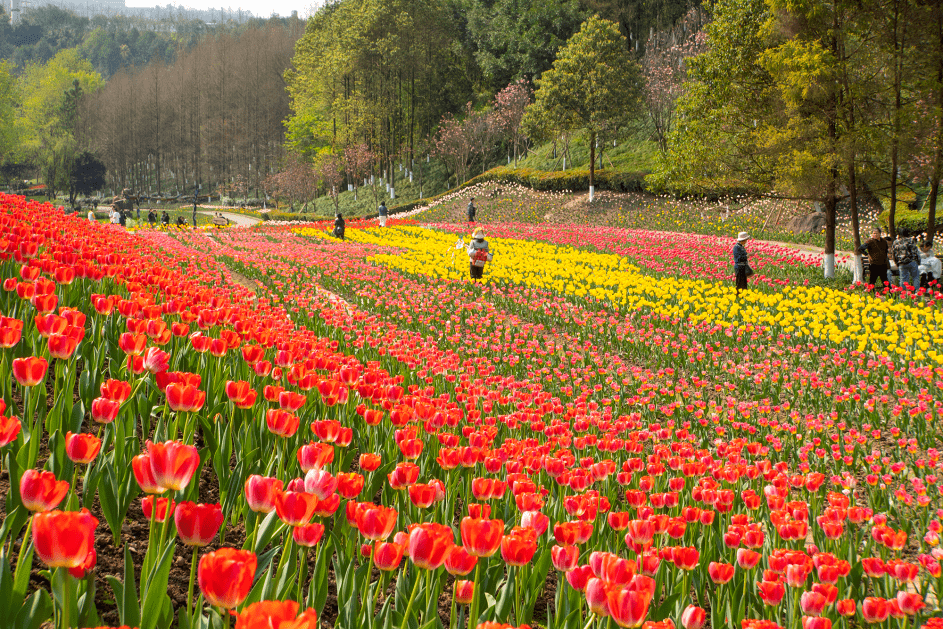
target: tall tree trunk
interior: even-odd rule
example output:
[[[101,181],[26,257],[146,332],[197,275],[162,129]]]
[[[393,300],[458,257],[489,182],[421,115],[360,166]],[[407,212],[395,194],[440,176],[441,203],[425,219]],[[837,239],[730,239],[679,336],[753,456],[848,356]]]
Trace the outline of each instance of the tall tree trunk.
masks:
[[[901,132],[902,86],[902,51],[903,45],[900,24],[900,0],[894,0],[893,6],[892,27],[894,54],[893,58],[894,64],[894,89],[895,103],[893,117],[893,133],[891,149],[891,195],[888,222],[889,233],[892,238],[896,237],[896,220],[899,150],[899,143]]]
[[[939,186],[940,180],[943,175],[943,6],[938,2],[935,8],[936,16],[937,33],[936,68],[937,72],[936,77],[936,140],[934,148],[933,168],[930,191],[928,200],[927,235],[927,241],[932,245],[935,235],[936,210],[939,193]]]
[[[589,201],[592,202],[594,198],[595,154],[596,132],[591,130],[589,139],[590,153],[589,192]]]

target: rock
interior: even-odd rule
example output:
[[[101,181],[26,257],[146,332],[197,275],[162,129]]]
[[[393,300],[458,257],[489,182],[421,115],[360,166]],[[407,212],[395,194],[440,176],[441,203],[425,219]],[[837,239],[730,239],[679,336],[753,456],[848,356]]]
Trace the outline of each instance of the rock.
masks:
[[[824,230],[826,223],[826,218],[825,214],[816,212],[816,213],[809,214],[797,217],[791,220],[788,226],[789,230],[795,233],[805,233],[816,234],[820,233]]]

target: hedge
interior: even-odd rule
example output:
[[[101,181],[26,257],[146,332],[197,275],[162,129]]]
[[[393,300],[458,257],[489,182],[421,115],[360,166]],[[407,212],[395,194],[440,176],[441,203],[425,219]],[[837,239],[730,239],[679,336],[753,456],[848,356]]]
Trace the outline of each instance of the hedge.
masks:
[[[897,230],[908,229],[916,233],[926,231],[928,217],[927,213],[919,210],[903,209],[899,207],[895,215],[895,225]],[[877,217],[884,229],[889,229],[889,211],[885,210]]]

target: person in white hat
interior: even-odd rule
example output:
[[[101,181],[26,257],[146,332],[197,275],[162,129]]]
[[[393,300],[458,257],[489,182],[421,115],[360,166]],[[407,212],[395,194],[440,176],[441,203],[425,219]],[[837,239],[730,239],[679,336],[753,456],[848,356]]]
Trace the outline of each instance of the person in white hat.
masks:
[[[743,231],[738,234],[736,243],[733,248],[733,259],[737,294],[739,295],[740,290],[748,288],[747,278],[754,273],[748,263],[748,254],[745,247],[745,243],[751,238],[748,232]]]
[[[471,241],[466,249],[470,259],[470,277],[474,280],[482,278],[485,265],[492,257],[487,243],[483,229],[479,227],[474,230],[471,236]]]

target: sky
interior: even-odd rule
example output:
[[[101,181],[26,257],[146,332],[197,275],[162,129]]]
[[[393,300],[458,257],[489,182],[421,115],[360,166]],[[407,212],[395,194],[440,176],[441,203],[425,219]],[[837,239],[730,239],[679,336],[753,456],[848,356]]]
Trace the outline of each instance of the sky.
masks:
[[[307,17],[313,10],[314,2],[309,0],[188,0],[182,3],[169,2],[175,6],[179,4],[195,9],[222,8],[231,9],[236,12],[238,9],[249,10],[254,16],[266,18],[275,13],[283,17],[289,17],[293,11],[298,11],[299,17]],[[167,0],[124,0],[127,7],[143,7],[164,6],[168,4]]]

